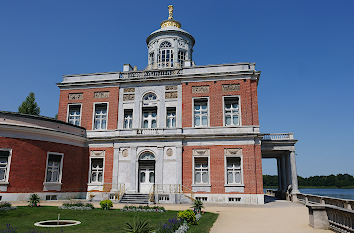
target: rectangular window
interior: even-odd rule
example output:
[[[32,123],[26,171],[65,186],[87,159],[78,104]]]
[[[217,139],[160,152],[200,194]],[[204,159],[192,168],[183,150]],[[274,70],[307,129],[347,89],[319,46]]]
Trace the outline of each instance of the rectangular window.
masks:
[[[102,103],[100,104],[95,104],[94,117],[94,130],[105,130],[107,127],[107,103]]]
[[[132,128],[133,112],[133,110],[131,109],[125,109],[124,112],[124,123],[123,128],[130,129]]]
[[[239,98],[237,97],[224,97],[224,112],[225,122],[225,126],[235,126],[239,125],[240,118],[239,109]]]
[[[197,184],[209,184],[209,170],[208,161],[208,157],[194,157],[194,183]]]
[[[145,128],[157,128],[157,108],[155,107],[150,108],[150,107],[148,108],[143,108],[143,122],[142,127]]]
[[[0,150],[0,182],[7,182],[8,180],[9,167],[10,161],[10,151],[6,150]]]
[[[69,105],[68,108],[69,108],[68,115],[68,120],[67,118],[68,123],[75,125],[80,126],[81,110],[81,105]]]
[[[179,50],[178,53],[178,61],[181,67],[183,67],[186,55],[186,52],[181,50]]]
[[[194,99],[194,127],[203,127],[208,126],[208,100],[207,98],[203,98],[201,99]]]
[[[47,165],[46,178],[46,182],[61,182],[61,176],[62,164],[62,160],[63,156],[59,154],[50,154],[49,152],[48,156]]]
[[[176,108],[174,107],[168,107],[167,110],[167,118],[166,120],[167,128],[175,128],[176,126]]]
[[[91,166],[90,179],[90,183],[102,183],[103,181],[103,169],[104,159],[102,158],[91,158]]]
[[[242,179],[241,158],[239,157],[226,157],[226,164],[227,168],[226,172],[227,178],[227,184],[242,184]]]
[[[150,64],[153,65],[154,63],[154,52],[152,52],[149,54]]]

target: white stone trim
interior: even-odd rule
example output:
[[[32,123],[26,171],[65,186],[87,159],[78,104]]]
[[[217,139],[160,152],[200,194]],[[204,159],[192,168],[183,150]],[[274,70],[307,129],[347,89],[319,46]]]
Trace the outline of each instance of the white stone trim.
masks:
[[[62,180],[63,167],[64,153],[54,152],[47,152],[46,165],[45,174],[45,178],[43,184],[43,191],[48,191],[52,190],[59,191],[61,190]],[[58,182],[47,182],[47,176],[48,162],[49,156],[50,154],[55,155],[59,155],[61,156],[60,169],[59,174],[59,178]]]
[[[57,195],[59,201],[60,200],[65,200],[86,198],[87,192],[36,192],[39,196],[41,200],[41,203],[46,202],[46,196],[49,195]],[[25,201],[27,202],[29,198],[33,193],[0,193],[0,196],[2,196],[2,201]]]
[[[225,127],[237,127],[242,126],[242,114],[241,109],[242,111],[241,107],[242,109],[241,102],[241,95],[225,95],[227,96],[222,96],[223,112],[223,126]],[[225,120],[225,98],[229,98],[230,97],[234,97],[238,98],[239,112],[239,124],[237,125],[229,125],[227,126]]]
[[[234,192],[239,192],[240,190],[239,188],[235,188],[238,187],[244,187],[244,175],[243,158],[242,149],[240,148],[225,148],[224,151],[224,170],[225,180],[224,178],[225,184],[224,183],[225,188],[225,192],[227,188],[229,192],[233,192],[233,187],[235,187],[234,190],[236,190]],[[227,178],[227,158],[240,158],[241,176],[241,183],[228,183]]]
[[[109,102],[94,102],[93,105],[92,120],[92,130],[95,131],[104,131],[108,129],[109,108]],[[104,129],[94,129],[95,118],[95,114],[96,104],[107,104],[107,109],[106,124],[106,128]]]
[[[264,194],[219,194],[199,193],[195,193],[193,198],[200,197],[206,197],[208,198],[207,203],[215,203],[226,204],[224,203],[233,204],[244,204],[259,205],[263,205],[264,203]],[[239,202],[229,202],[229,198],[241,198]]]
[[[0,190],[1,192],[5,192],[7,191],[7,187],[9,183],[9,178],[11,166],[12,150],[11,148],[0,148],[0,151],[8,151],[9,153],[8,160],[6,168],[5,180],[4,181],[0,181]]]
[[[192,97],[192,127],[195,128],[209,128],[210,126],[210,97],[208,96],[204,96],[206,97]],[[206,126],[201,126],[203,125],[197,126],[195,126],[194,117],[194,110],[195,100],[200,100],[202,99],[207,99],[207,103],[208,115],[207,114],[208,120],[207,118],[208,122],[208,125]]]
[[[70,106],[80,105],[80,121],[79,126],[81,126],[82,120],[82,103],[69,103],[67,106],[67,111],[66,122],[69,123],[69,112]]]
[[[92,150],[90,151],[89,164],[89,171],[88,182],[88,186],[102,186],[102,190],[99,191],[102,191],[103,189],[105,170],[105,151],[103,150]],[[102,182],[91,182],[91,167],[91,160],[94,159],[102,159],[103,161],[103,167],[102,178]],[[89,188],[88,191],[90,191]],[[101,153],[98,153],[99,152]]]
[[[210,178],[211,169],[210,162],[210,149],[208,148],[204,149],[193,149],[192,152],[192,183],[193,191],[208,191],[210,192],[211,181]],[[198,157],[206,157],[208,160],[208,183],[198,184],[195,183],[195,158]],[[195,190],[194,186],[195,187],[200,187],[196,189],[204,189],[202,190]],[[203,187],[207,188],[207,190],[203,190],[205,189]],[[205,153],[200,153],[200,152],[204,152]]]

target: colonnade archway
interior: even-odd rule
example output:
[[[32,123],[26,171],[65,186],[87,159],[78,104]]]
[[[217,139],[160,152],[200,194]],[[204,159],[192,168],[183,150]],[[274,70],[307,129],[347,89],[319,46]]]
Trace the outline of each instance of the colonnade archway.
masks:
[[[263,137],[261,146],[263,159],[276,159],[278,179],[278,189],[276,193],[276,196],[281,199],[292,199],[292,197],[297,198],[295,194],[299,193],[298,187],[297,172],[296,168],[295,147],[295,143],[298,141],[294,139],[293,134],[289,133],[290,134],[267,134]]]

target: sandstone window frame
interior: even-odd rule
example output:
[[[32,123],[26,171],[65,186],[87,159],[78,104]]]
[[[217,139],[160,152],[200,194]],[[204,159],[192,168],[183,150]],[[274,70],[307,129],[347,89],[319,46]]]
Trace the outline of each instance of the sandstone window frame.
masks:
[[[182,68],[184,66],[184,62],[186,59],[186,57],[187,51],[183,49],[179,49],[178,52],[178,62]]]
[[[7,160],[6,164],[5,163],[4,163],[0,163],[0,169],[4,169],[5,171],[4,175],[4,179],[0,180],[0,185],[3,184],[7,185],[9,183],[9,179],[11,164],[12,153],[12,149],[8,148],[0,148],[0,151],[3,151],[8,152]],[[1,157],[3,157],[2,155]],[[4,164],[6,165],[4,166]]]
[[[176,124],[177,118],[176,113],[177,115],[177,111],[176,107],[166,107],[166,128],[176,128]],[[174,116],[173,114],[174,112]]]
[[[92,130],[97,130],[95,131],[103,130],[107,130],[108,126],[109,107],[109,102],[94,102],[93,105],[93,110],[92,117],[93,115],[92,122]],[[105,128],[102,128],[102,116],[100,119],[100,128],[97,128],[95,127],[96,123],[96,106],[99,105],[103,105],[106,104],[106,109],[105,120],[106,120],[105,124]],[[101,113],[100,116],[102,115]]]
[[[210,103],[209,105],[210,100],[209,97],[193,97],[192,100],[192,126],[195,128],[205,128],[210,126]],[[203,120],[203,115],[202,110],[197,110],[199,111],[198,115],[199,115],[200,124],[198,125],[197,126],[195,121],[196,113],[196,109],[195,111],[196,102],[203,102],[205,101],[207,105],[207,114],[206,112],[207,119],[207,123],[206,125],[202,124]]]
[[[244,175],[243,160],[242,149],[236,148],[226,148],[228,149],[224,149],[224,164],[225,182],[225,186],[243,187],[244,185]],[[233,167],[229,169],[228,166],[228,159],[230,159],[231,158],[236,158],[240,159],[240,168],[235,168]],[[239,171],[238,170],[240,171],[241,181],[240,183],[235,182],[235,172]],[[229,182],[228,179],[228,172],[229,170],[233,172],[233,182]],[[231,154],[230,152],[231,150]]]
[[[209,187],[211,186],[211,182],[210,177],[211,179],[210,172],[211,168],[210,163],[210,149],[194,149],[192,152],[192,186],[194,186],[205,187],[205,186]],[[196,167],[196,159],[200,159],[201,158],[206,158],[207,160],[207,166],[206,168],[201,166]],[[196,171],[201,172],[201,182],[196,182]],[[208,180],[207,182],[203,182],[203,176],[202,176],[206,171],[207,173]],[[205,153],[200,153],[200,152],[204,152]],[[207,170],[207,171],[204,170],[208,169]]]
[[[45,179],[44,183],[50,183],[61,184],[62,182],[63,164],[64,157],[64,153],[54,152],[47,152],[46,166],[45,175]],[[57,156],[61,156],[60,161],[59,167],[57,168],[58,170],[58,179],[55,181],[50,180],[48,181],[49,162],[49,160],[51,155]],[[53,165],[51,169],[56,168]],[[54,173],[52,170],[52,174]]]
[[[145,129],[153,129],[158,128],[158,110],[157,106],[153,106],[155,107],[143,107],[142,110],[142,122],[141,127]],[[145,123],[146,121],[147,125]]]
[[[154,52],[150,52],[149,55],[149,63],[150,65],[154,65],[155,61],[154,54]]]
[[[126,129],[132,129],[133,123],[133,118],[134,110],[132,109],[124,109],[123,112],[124,112],[123,115],[124,113],[123,128]]]
[[[89,167],[90,165],[89,176],[89,184],[99,185],[103,185],[104,183],[105,166],[105,157],[103,152],[103,156],[90,156],[90,162]],[[93,169],[92,168],[92,160],[95,160],[93,159],[98,159],[102,160],[102,169],[96,169],[96,173],[99,174],[101,171],[102,175],[102,181],[98,181],[94,182],[92,180]],[[98,175],[97,176],[98,178]]]
[[[223,96],[223,126],[226,127],[230,127],[241,126],[242,124],[241,103],[241,99],[240,95],[230,95],[226,96]],[[234,110],[232,106],[230,110],[228,110],[232,112],[230,113],[226,113],[226,104],[228,101],[232,102],[227,99],[234,99],[232,98],[238,99],[238,113],[236,114],[233,112]],[[226,121],[226,116],[229,115],[231,116],[231,124],[227,124]],[[233,121],[233,117],[237,115],[238,117],[238,124],[234,124]]]
[[[69,103],[67,107],[67,122],[71,124],[73,123],[70,123],[70,116],[71,116],[70,112],[70,108],[73,106],[81,106],[79,107],[80,111],[79,120],[78,119],[79,123],[77,126],[81,126],[82,110],[82,103]],[[73,115],[74,117],[77,115]],[[77,124],[72,124],[75,125]]]

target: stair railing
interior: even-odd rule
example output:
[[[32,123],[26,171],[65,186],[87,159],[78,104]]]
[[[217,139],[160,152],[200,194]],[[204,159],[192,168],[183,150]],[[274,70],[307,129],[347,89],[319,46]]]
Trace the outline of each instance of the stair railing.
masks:
[[[155,203],[155,196],[156,192],[155,194],[156,190],[156,186],[155,188],[156,184],[153,184],[150,189],[149,194],[149,202]]]
[[[195,200],[194,195],[194,191],[190,188],[185,185],[179,184],[154,184],[150,192],[150,195],[154,196],[154,197],[159,194],[182,194],[193,201]]]

